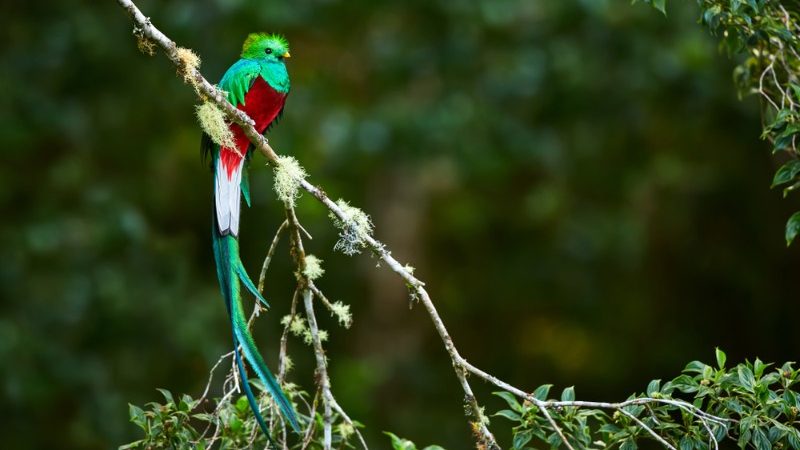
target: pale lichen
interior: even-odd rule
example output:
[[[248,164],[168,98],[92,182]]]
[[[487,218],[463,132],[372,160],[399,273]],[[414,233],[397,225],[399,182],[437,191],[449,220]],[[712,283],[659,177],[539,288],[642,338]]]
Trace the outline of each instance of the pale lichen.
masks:
[[[282,318],[281,323],[284,327],[288,327],[289,331],[294,335],[300,337],[309,332],[309,331],[304,318],[296,315],[292,316],[288,315]]]
[[[294,363],[290,356],[288,355],[284,355],[283,362],[283,369],[285,373],[287,373],[291,371],[294,367]]]
[[[331,212],[330,216],[335,225],[340,229],[339,238],[333,249],[338,250],[348,255],[354,255],[359,253],[364,248],[366,240],[372,233],[373,229],[373,224],[369,216],[359,209],[350,205],[345,200],[339,199],[336,204],[342,212],[343,219]]]
[[[229,123],[223,111],[219,109],[216,105],[210,102],[206,102],[196,107],[196,115],[203,131],[210,136],[215,143],[221,146],[231,148],[235,148],[233,134],[229,127]]]
[[[315,256],[310,254],[305,257],[305,266],[303,270],[303,275],[310,280],[315,280],[321,277],[325,272],[321,265],[323,261]]]
[[[289,398],[293,398],[295,394],[299,393],[300,391],[300,387],[296,384],[292,382],[284,381],[281,385],[282,388],[284,392]]]
[[[275,173],[274,180],[274,189],[279,199],[285,203],[288,207],[294,207],[297,199],[300,195],[300,184],[307,176],[306,172],[294,157],[286,155],[287,156],[279,156],[274,169]]]
[[[353,319],[350,310],[350,305],[345,304],[340,301],[335,301],[337,302],[332,303],[330,307],[332,315],[336,318],[340,325],[346,328],[350,328],[352,324]]]
[[[354,426],[347,422],[343,422],[337,425],[337,430],[339,435],[345,440],[352,435],[355,431]]]
[[[295,336],[300,338],[308,345],[313,345],[313,335],[305,319],[297,315],[293,316],[287,315],[282,318],[281,322],[284,327],[288,326],[289,331]],[[326,330],[319,329],[318,332],[318,336],[321,342],[328,340],[328,334]]]
[[[179,61],[178,68],[178,72],[183,78],[186,83],[194,86],[196,82],[195,77],[195,73],[201,64],[201,60],[199,56],[191,50],[180,46],[176,51],[176,57]]]
[[[153,56],[155,53],[156,44],[152,40],[145,36],[145,33],[143,29],[137,26],[135,26],[133,32],[134,36],[136,37],[137,45],[139,51],[148,56]]]

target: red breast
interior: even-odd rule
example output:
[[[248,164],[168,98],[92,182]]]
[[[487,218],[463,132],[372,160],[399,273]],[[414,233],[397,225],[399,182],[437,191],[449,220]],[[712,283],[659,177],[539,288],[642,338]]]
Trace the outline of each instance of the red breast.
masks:
[[[245,95],[244,104],[239,104],[237,108],[248,114],[255,122],[255,128],[261,134],[277,116],[283,108],[286,98],[286,94],[278,92],[269,85],[263,78],[259,76]],[[230,128],[233,133],[238,153],[231,149],[223,147],[220,153],[220,159],[230,178],[235,167],[240,164],[250,144],[249,140],[239,126],[235,124],[231,124]]]

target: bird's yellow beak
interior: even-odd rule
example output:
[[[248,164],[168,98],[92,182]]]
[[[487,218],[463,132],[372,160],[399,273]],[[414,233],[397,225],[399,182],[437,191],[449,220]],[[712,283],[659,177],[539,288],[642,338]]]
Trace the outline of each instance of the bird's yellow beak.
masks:
[[[284,58],[290,58],[291,56],[289,52],[288,51],[286,52],[281,56]]]

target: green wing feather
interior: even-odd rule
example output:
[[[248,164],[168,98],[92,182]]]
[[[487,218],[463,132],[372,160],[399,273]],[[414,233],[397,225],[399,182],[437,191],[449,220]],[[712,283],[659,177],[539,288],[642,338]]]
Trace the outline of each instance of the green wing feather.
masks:
[[[241,104],[245,104],[245,96],[254,82],[261,72],[261,66],[258,62],[248,59],[240,59],[229,68],[223,76],[219,84],[220,88],[227,92],[229,102],[236,106]]]

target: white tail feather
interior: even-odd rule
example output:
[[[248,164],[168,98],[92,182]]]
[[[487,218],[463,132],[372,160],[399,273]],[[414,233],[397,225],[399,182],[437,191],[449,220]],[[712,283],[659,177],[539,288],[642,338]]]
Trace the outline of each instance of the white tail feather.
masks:
[[[217,160],[215,178],[216,182],[215,189],[215,202],[218,226],[219,230],[222,235],[231,234],[238,237],[241,196],[241,179],[244,162],[243,160],[235,167],[229,179],[227,170],[222,164],[220,160]]]

